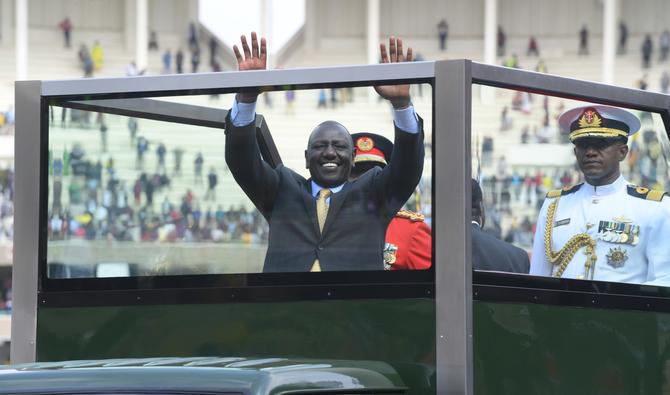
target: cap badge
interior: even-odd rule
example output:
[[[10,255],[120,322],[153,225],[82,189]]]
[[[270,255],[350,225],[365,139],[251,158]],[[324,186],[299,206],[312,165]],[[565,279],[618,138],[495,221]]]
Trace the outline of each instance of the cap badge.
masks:
[[[602,122],[601,118],[598,115],[594,110],[589,109],[584,112],[582,116],[579,120],[579,128],[592,127],[597,127],[601,126]]]
[[[356,145],[359,150],[364,151],[370,151],[373,147],[374,149],[374,143],[372,139],[368,137],[362,137],[357,140]]]

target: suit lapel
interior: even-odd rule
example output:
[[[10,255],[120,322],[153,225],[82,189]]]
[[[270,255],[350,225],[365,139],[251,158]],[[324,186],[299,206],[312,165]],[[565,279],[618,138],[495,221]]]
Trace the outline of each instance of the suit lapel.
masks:
[[[306,180],[303,184],[303,191],[302,196],[306,211],[309,218],[310,218],[316,235],[320,235],[319,227],[317,218],[316,207],[316,202],[311,193],[311,180]]]
[[[325,234],[328,230],[332,223],[334,222],[337,215],[347,197],[349,188],[352,182],[346,182],[341,190],[337,193],[331,195],[329,208],[327,217],[324,226],[323,233]]]

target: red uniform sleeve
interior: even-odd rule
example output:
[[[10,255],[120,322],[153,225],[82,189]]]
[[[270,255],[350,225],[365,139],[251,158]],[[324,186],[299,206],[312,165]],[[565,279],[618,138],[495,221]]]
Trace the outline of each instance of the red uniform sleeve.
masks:
[[[432,255],[432,244],[431,229],[425,222],[417,222],[411,237],[409,249],[408,269],[415,270],[423,270],[431,267]]]

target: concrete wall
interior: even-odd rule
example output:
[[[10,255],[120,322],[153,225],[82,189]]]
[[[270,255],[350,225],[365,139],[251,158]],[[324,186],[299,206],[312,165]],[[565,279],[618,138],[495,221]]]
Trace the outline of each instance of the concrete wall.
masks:
[[[124,1],[97,0],[29,0],[28,6],[29,10],[29,24],[30,28],[57,28],[58,23],[65,17],[69,16],[75,29],[88,30],[122,30],[124,26]]]
[[[31,43],[49,43],[56,39],[61,40],[58,26],[59,22],[68,15],[73,25],[73,42],[87,42],[97,39],[104,43],[113,43],[123,45],[132,50],[135,31],[135,0],[28,0],[30,37]],[[149,0],[149,29],[157,32],[160,44],[164,44],[164,47],[175,47],[186,41],[188,22],[197,20],[197,0]],[[0,11],[3,16],[0,20],[3,43],[11,45],[13,25],[13,0],[0,0]]]
[[[14,0],[0,0],[0,43],[4,46],[10,45],[14,39]]]
[[[402,37],[431,38],[437,37],[437,25],[442,18],[446,19],[449,25],[449,34],[453,37],[483,37],[483,29],[484,1],[480,0],[469,1],[465,0],[416,0],[411,2],[400,0],[381,0],[380,15],[380,29],[382,36],[398,35]]]
[[[602,4],[600,0],[498,0],[498,21],[504,28],[510,40],[526,40],[531,34],[545,38],[540,44],[565,45],[577,41],[577,32],[582,24],[587,24],[595,39],[602,33]],[[436,39],[438,21],[444,17],[449,23],[451,40],[481,40],[483,33],[484,0],[381,0],[380,31],[383,38],[392,34],[417,40]],[[29,0],[29,22],[31,30],[31,42],[47,42],[53,38],[59,21],[68,15],[74,23],[74,41],[90,37],[77,37],[77,32],[94,31],[105,41],[113,40],[125,42],[127,48],[134,31],[134,0]],[[366,0],[306,0],[315,11],[307,14],[306,43],[314,49],[365,50],[365,37],[367,18]],[[149,28],[158,32],[160,42],[171,48],[184,44],[189,20],[197,20],[197,0],[149,0]],[[633,39],[632,45],[637,45],[637,37],[649,32],[657,34],[670,26],[667,16],[670,12],[670,0],[620,0],[620,14],[628,23]],[[0,32],[4,44],[9,44],[13,38],[13,0],[1,0]]]
[[[184,46],[187,41],[188,25],[191,21],[197,22],[197,0],[149,0],[149,29],[156,31],[159,39],[159,43],[163,48],[170,47],[174,50],[178,46]]]
[[[595,39],[602,34],[603,7],[601,0],[498,0],[498,23],[504,27],[509,39],[527,40],[531,34],[551,39],[544,42],[554,42],[558,45],[574,42],[577,47],[578,30],[586,23]],[[483,39],[484,0],[381,0],[380,31],[383,37],[393,34],[412,39],[437,39],[437,23],[444,17],[449,24],[449,35],[451,39],[461,40]],[[367,21],[366,0],[306,0],[311,3],[306,7],[316,9],[307,13],[309,26],[305,31],[316,36],[306,38],[318,49],[344,49],[348,46],[364,48],[365,28]],[[658,35],[664,28],[670,28],[670,0],[620,0],[620,14],[628,24],[632,36],[652,32]]]
[[[531,35],[555,37],[568,37],[577,42],[578,32],[583,24],[588,25],[591,34],[602,34],[603,8],[599,0],[564,0],[560,1],[540,0],[498,0],[498,21],[510,37],[519,36],[527,37]]]
[[[670,29],[670,2],[666,0],[621,0],[620,12],[619,15],[626,21],[632,34],[639,35],[647,33],[660,32],[665,29]]]

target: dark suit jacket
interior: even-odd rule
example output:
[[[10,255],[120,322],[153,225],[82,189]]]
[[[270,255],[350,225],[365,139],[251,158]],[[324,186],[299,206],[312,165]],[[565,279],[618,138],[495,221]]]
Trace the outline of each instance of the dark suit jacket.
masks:
[[[472,260],[474,270],[482,270],[499,271],[521,273],[528,273],[530,266],[528,255],[524,250],[500,240],[485,232],[477,224],[472,224]]]
[[[311,181],[280,164],[274,169],[262,160],[255,135],[254,123],[237,128],[227,119],[225,155],[226,161],[235,179],[270,225],[269,243],[264,266],[264,272],[297,272],[308,271],[317,257],[323,271],[344,270],[383,270],[382,254],[386,229],[392,218],[412,194],[421,177],[424,157],[423,132],[412,134],[395,129],[395,145],[389,165],[382,169],[376,168],[367,172],[356,180],[345,184],[341,191],[331,196],[329,210],[322,235],[317,222],[316,202],[311,193]]]

